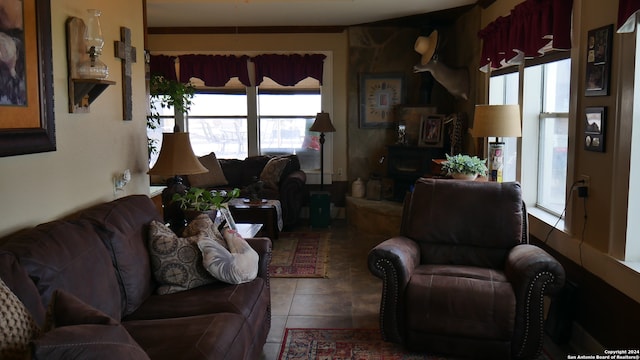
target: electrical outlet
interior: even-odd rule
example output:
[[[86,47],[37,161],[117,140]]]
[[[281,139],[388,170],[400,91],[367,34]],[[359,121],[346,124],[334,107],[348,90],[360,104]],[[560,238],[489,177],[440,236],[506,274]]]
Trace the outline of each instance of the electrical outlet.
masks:
[[[584,182],[578,185],[580,186],[584,186],[588,188],[589,186],[590,188],[590,176],[586,175],[582,175],[581,174],[580,179]]]

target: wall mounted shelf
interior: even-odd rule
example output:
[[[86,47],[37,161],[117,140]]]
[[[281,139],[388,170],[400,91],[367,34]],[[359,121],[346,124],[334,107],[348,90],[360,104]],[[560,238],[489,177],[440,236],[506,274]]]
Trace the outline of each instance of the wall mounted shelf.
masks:
[[[68,78],[68,86],[69,108],[69,113],[88,113],[90,109],[89,105],[95,101],[110,85],[116,84],[115,81],[101,79],[81,78],[78,74],[78,64],[88,59],[88,54],[86,53],[84,40],[83,36],[85,27],[85,23],[82,19],[75,17],[70,17],[66,23]]]

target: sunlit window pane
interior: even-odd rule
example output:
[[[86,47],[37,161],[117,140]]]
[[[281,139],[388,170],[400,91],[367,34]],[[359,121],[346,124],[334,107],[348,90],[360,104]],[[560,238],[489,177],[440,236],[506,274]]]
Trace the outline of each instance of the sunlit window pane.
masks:
[[[568,142],[568,118],[547,117],[541,119],[540,134],[540,143],[538,191],[538,205],[553,212],[558,215],[562,214],[565,205],[566,185],[567,152]]]
[[[494,76],[490,78],[489,97],[489,105],[499,105],[518,104],[518,91],[519,81],[518,72]],[[501,140],[505,143],[504,154],[503,181],[516,181],[517,160],[518,158],[517,147],[517,138],[502,138]]]

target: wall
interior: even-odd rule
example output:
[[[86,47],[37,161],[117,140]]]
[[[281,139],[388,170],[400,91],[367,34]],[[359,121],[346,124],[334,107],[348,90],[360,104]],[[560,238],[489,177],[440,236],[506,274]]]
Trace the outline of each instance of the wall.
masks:
[[[127,168],[131,170],[133,179],[119,195],[149,192],[146,155],[146,104],[143,55],[143,10],[141,1],[117,0],[106,2],[95,0],[69,0],[63,2],[52,0],[52,23],[54,103],[57,151],[0,158],[0,198],[3,204],[0,208],[0,236],[56,218],[95,203],[114,199],[112,178]],[[91,114],[68,114],[66,43],[65,38],[65,21],[69,16],[84,17],[88,8],[102,9],[102,27],[105,43],[102,59],[110,69],[109,79],[118,83],[109,87],[91,106]],[[136,47],[138,62],[133,65],[132,83],[133,93],[133,121],[122,121],[122,89],[120,60],[114,57],[113,41],[120,40],[120,26],[130,27],[132,34],[132,45]]]
[[[327,141],[325,146],[330,146],[333,141],[333,169],[324,169],[325,173],[333,172],[333,181],[342,181],[346,180],[347,159],[346,144],[347,140],[346,103],[347,44],[345,33],[314,34],[209,34],[187,35],[162,35],[152,34],[148,35],[148,49],[155,54],[181,54],[214,52],[219,53],[262,53],[328,51],[332,52],[333,58],[332,68],[333,76],[331,80],[333,93],[330,97],[332,101],[332,112],[328,109],[323,110],[330,112],[336,132],[327,134]]]
[[[621,78],[634,73],[633,65],[629,61],[623,62],[622,35],[614,33],[610,91],[610,96],[584,97],[585,82],[587,34],[589,30],[612,24],[616,29],[617,3],[594,0],[573,0],[573,41],[571,53],[572,58],[569,148],[567,183],[572,183],[582,174],[590,176],[591,182],[588,198],[584,202],[575,195],[571,194],[565,222],[565,231],[553,231],[547,244],[563,263],[568,272],[569,279],[580,287],[574,308],[576,322],[606,348],[637,345],[637,336],[632,329],[618,325],[624,323],[633,323],[640,306],[640,273],[632,268],[634,264],[622,262],[610,255],[610,250],[619,247],[625,232],[619,224],[624,224],[611,214],[619,214],[626,218],[626,202],[618,200],[627,196],[627,185],[614,182],[616,177],[628,176],[628,168],[617,166],[630,150],[625,144],[616,143],[617,135],[621,128],[619,99],[623,94],[618,83]],[[606,130],[606,150],[603,154],[583,150],[584,108],[590,106],[606,106],[608,110]],[[498,0],[481,13],[481,28],[499,16],[508,14],[511,9],[522,1]],[[534,238],[545,240],[555,219],[535,215],[530,217],[530,229]],[[483,73],[477,72],[478,83],[486,84]],[[614,169],[620,169],[627,174],[614,174]]]

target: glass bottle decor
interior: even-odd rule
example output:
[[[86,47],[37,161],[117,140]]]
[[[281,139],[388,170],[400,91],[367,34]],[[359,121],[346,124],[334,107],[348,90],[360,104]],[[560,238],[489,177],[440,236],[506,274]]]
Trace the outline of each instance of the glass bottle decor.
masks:
[[[84,36],[86,50],[89,55],[89,59],[82,61],[79,65],[78,72],[79,76],[83,78],[104,79],[108,77],[108,67],[99,59],[104,45],[104,39],[102,33],[100,21],[101,11],[96,9],[87,9],[88,15]]]

